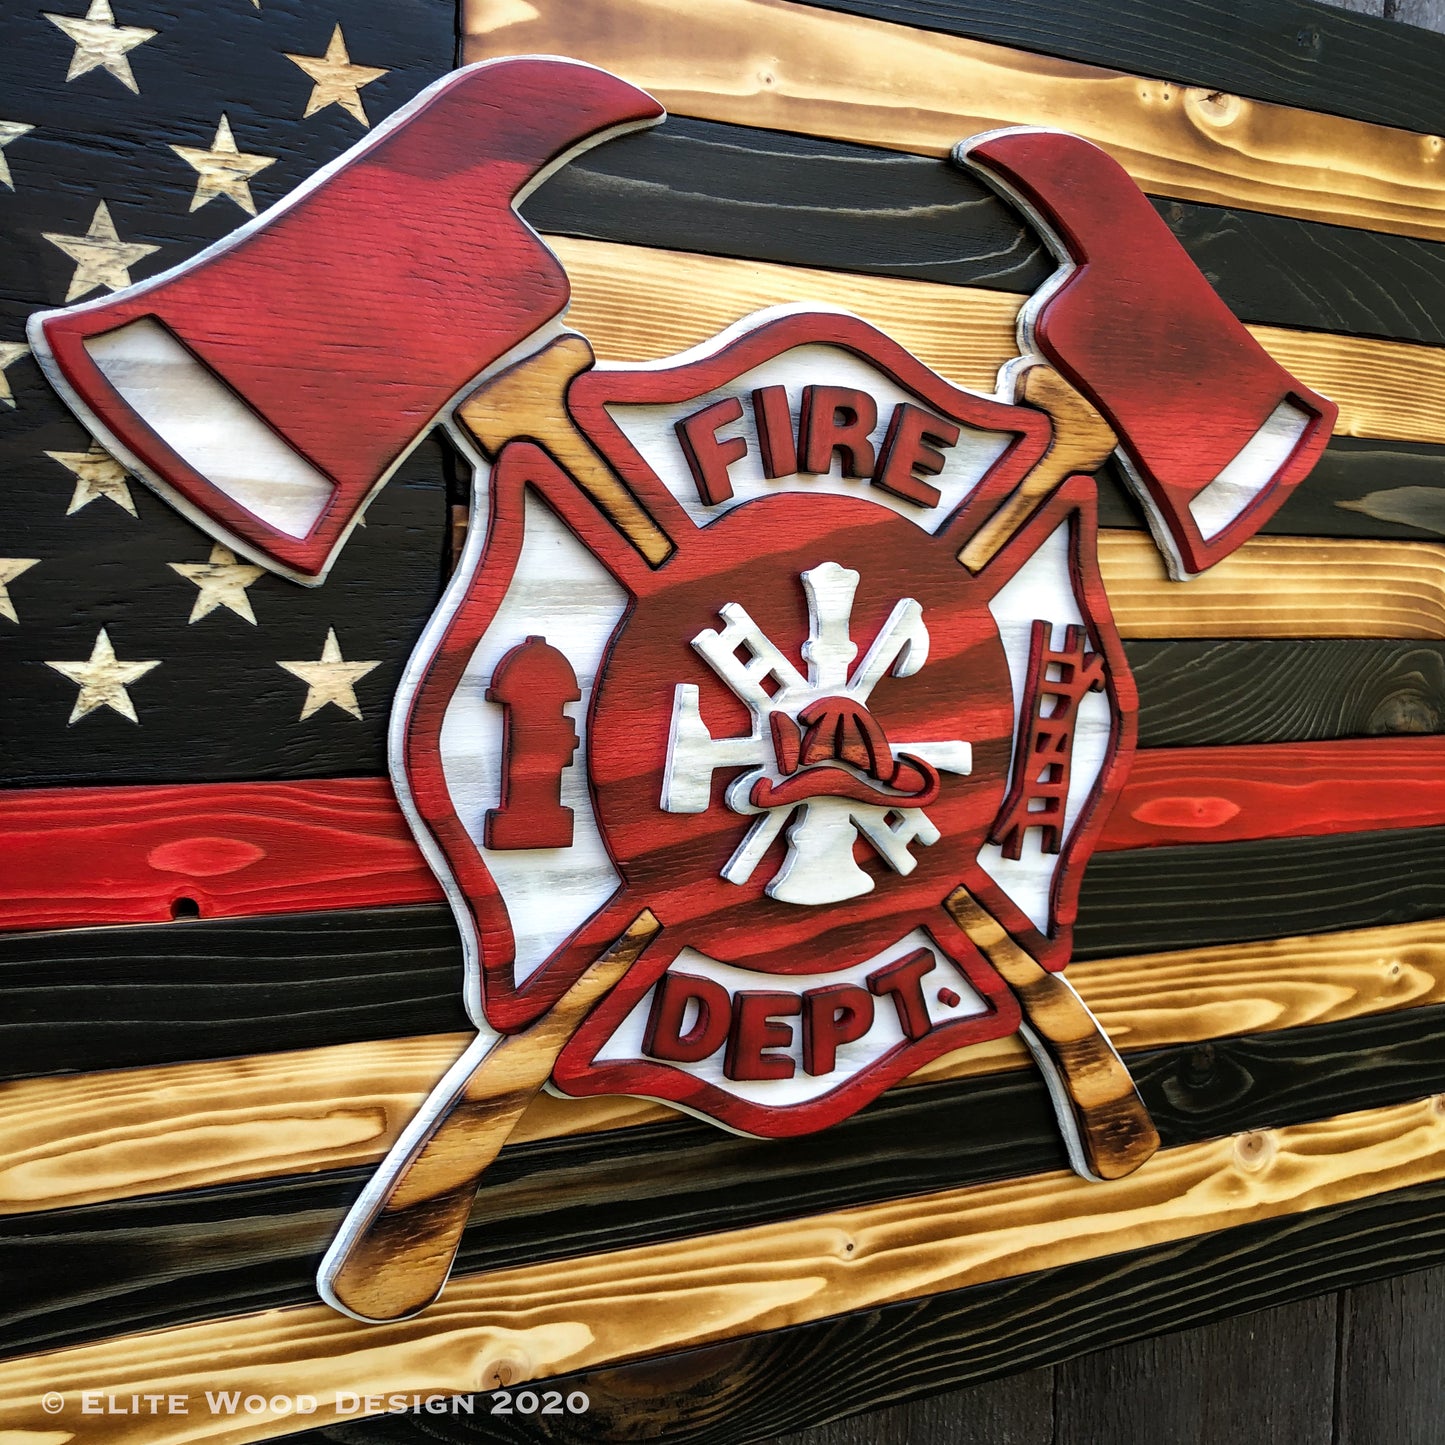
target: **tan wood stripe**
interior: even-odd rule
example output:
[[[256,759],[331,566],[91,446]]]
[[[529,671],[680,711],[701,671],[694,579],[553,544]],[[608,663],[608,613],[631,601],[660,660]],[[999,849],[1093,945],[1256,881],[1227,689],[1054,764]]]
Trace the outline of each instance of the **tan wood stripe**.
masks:
[[[992,393],[998,368],[1016,355],[1015,319],[1024,299],[1011,294],[901,278],[874,276],[564,237],[548,237],[572,279],[573,298],[567,322],[585,335],[604,361],[655,360],[707,340],[723,328],[755,310],[779,304],[816,302],[850,309],[885,331],[954,383]],[[1445,443],[1445,348],[1256,325],[1249,329],[1266,349],[1301,380],[1340,405],[1337,434]]]
[[[345,1045],[229,1060],[14,1081],[0,1088],[0,1213],[17,1213],[374,1162],[381,1157],[430,1089],[467,1045],[469,1035],[449,1034]],[[1437,921],[1424,923],[1075,964],[1067,974],[1117,1047],[1129,1051],[1326,1023],[1445,1002],[1445,932]],[[626,1098],[569,1100],[542,1095],[533,1102],[512,1137],[519,1141],[631,1126],[671,1117],[663,1106]],[[913,1081],[959,1078],[1030,1065],[1023,1045],[1011,1037],[957,1052],[929,1063]]]
[[[1100,565],[1118,628],[1125,638],[1314,638],[1445,639],[1445,545],[1427,543],[1258,536],[1204,574],[1183,584],[1168,580],[1159,551],[1146,534],[1103,530],[1099,535]]]
[[[1125,1179],[1096,1184],[1057,1172],[948,1191],[662,1244],[452,1279],[437,1304],[409,1322],[368,1327],[319,1305],[293,1307],[122,1337],[0,1363],[0,1437],[10,1445],[50,1445],[62,1425],[70,1441],[125,1445],[261,1440],[297,1428],[288,1410],[217,1416],[207,1412],[204,1390],[273,1397],[309,1393],[319,1403],[310,1425],[334,1421],[336,1393],[467,1392],[721,1340],[1343,1203],[1445,1177],[1445,1098],[1435,1098],[1163,1150]],[[81,1414],[81,1391],[190,1396],[187,1415],[107,1416]],[[40,1404],[47,1391],[62,1395],[62,1410],[47,1415]]]
[[[593,62],[642,86],[678,114],[937,155],[967,136],[1010,124],[1052,126],[1082,135],[1107,149],[1150,193],[1435,239],[1445,238],[1445,194],[1440,185],[1441,138],[1152,79],[992,44],[776,0],[578,0],[535,6],[464,0],[466,60],[511,54],[562,53]]]

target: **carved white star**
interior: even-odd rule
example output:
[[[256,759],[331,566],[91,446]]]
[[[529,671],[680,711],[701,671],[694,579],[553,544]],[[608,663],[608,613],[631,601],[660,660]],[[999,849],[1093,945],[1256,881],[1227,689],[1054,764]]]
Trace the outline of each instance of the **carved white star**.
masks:
[[[76,477],[76,485],[65,515],[71,515],[87,506],[98,498],[105,497],[133,516],[137,516],[124,468],[97,443],[93,443],[86,453],[49,451],[45,454],[65,467]]]
[[[9,594],[8,585],[23,573],[38,563],[39,559],[33,558],[0,558],[0,616],[18,624],[19,618],[12,599]]]
[[[265,569],[257,565],[239,562],[233,552],[223,545],[214,544],[207,563],[168,563],[172,570],[196,585],[198,593],[188,620],[193,624],[223,606],[255,626],[256,620],[246,589],[262,576]]]
[[[217,197],[227,197],[249,214],[256,215],[256,207],[249,188],[249,179],[276,162],[274,157],[239,152],[227,117],[223,112],[210,150],[173,144],[170,148],[184,159],[199,175],[190,208],[193,212]]]
[[[307,683],[307,693],[300,715],[300,720],[305,720],[324,706],[333,704],[360,720],[363,716],[355,694],[355,683],[379,665],[379,660],[346,662],[343,658],[335,631],[332,627],[328,632],[319,661],[280,661],[278,665]]]
[[[116,24],[109,0],[92,0],[84,18],[43,12],[44,16],[74,41],[75,48],[66,78],[68,83],[96,68],[107,70],[132,92],[139,94],[139,88],[131,69],[127,53],[155,36],[158,32],[152,29]]]
[[[344,41],[341,26],[337,23],[324,57],[315,57],[286,53],[286,57],[306,72],[314,83],[303,118],[307,118],[331,104],[339,105],[364,126],[369,124],[358,90],[389,72],[384,69],[352,64]]]
[[[5,374],[9,367],[21,358],[29,353],[29,346],[23,342],[0,343],[0,402],[12,409],[17,405],[7,378]]]
[[[87,233],[83,236],[73,236],[57,233],[42,233],[46,239],[66,253],[77,263],[65,299],[68,303],[99,287],[117,290],[132,284],[128,269],[159,249],[158,245],[120,241],[106,203],[102,200],[98,205]]]
[[[128,686],[160,664],[159,660],[124,662],[118,660],[105,628],[101,628],[98,633],[89,659],[82,661],[47,661],[46,665],[61,673],[79,686],[79,692],[67,724],[72,724],[101,706],[110,708],[133,722],[139,721],[127,690]]]
[[[31,125],[10,121],[0,121],[0,183],[12,190],[15,189],[13,180],[4,152],[5,147],[35,127]]]

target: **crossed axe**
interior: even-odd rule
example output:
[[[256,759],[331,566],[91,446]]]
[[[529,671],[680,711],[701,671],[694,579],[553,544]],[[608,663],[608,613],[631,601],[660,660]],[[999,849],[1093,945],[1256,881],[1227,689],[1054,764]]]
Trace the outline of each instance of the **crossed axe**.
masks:
[[[664,565],[675,545],[570,418],[567,387],[595,361],[586,339],[560,326],[570,293],[564,269],[515,207],[560,164],[604,139],[660,122],[664,111],[648,94],[597,68],[562,58],[519,57],[472,65],[443,79],[275,207],[190,262],[108,298],[31,318],[31,343],[52,384],[104,445],[187,517],[244,555],[303,584],[318,585],[373,495],[428,428],[453,412],[492,459],[516,437],[540,443],[652,568]],[[1068,475],[1092,472],[1117,453],[1174,577],[1198,574],[1252,535],[1316,461],[1337,411],[1273,361],[1225,307],[1122,168],[1092,144],[1058,132],[1017,128],[974,137],[953,154],[1029,215],[1060,265],[1020,314],[1020,355],[1001,372],[1000,397],[1047,411],[1054,427],[1049,451],[960,552],[962,565],[979,572]],[[628,970],[661,927],[646,910],[539,1019],[500,1040],[483,1034],[444,1078],[357,1203],[320,1269],[322,1296],[362,1319],[399,1319],[434,1300],[448,1275],[478,1181],[587,1012]],[[1159,1139],[1124,1066],[1068,982],[1038,964],[961,888],[945,906],[1019,998],[1031,1045],[1073,1130],[1075,1167],[1096,1178],[1122,1176],[1150,1156]]]

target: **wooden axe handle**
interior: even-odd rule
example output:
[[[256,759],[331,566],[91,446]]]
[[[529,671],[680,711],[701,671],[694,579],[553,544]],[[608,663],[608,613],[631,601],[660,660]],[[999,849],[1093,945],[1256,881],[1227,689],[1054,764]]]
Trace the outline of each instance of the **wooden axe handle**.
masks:
[[[1160,1138],[1128,1071],[1090,1011],[1063,976],[1049,972],[1027,954],[965,888],[959,887],[945,901],[944,908],[1003,978],[1018,1000],[1027,1025],[1022,1035],[1043,1070],[1057,1103],[1066,1107],[1077,1138],[1069,1140],[1071,1157],[1081,1153],[1089,1173],[1102,1180],[1124,1177],[1142,1165],[1159,1147]]]
[[[540,1019],[516,1034],[478,1038],[439,1084],[411,1127],[403,1134],[348,1217],[317,1273],[323,1298],[367,1321],[392,1321],[413,1315],[438,1297],[448,1277],[480,1179],[551,1072],[556,1058],[595,1003],[621,979],[662,927],[652,913],[645,909]]]
[[[492,459],[509,440],[532,439],[544,447],[653,567],[660,565],[675,550],[671,541],[622,483],[571,418],[566,406],[566,392],[573,379],[596,362],[590,344],[580,335],[566,334],[484,383],[457,408],[456,415]]]
[[[1045,499],[1070,475],[1095,472],[1117,446],[1117,435],[1091,403],[1052,367],[1040,362],[1023,370],[1016,381],[1014,399],[1049,413],[1054,427],[1049,449],[1001,506],[970,539],[958,555],[960,562],[977,575],[1013,537]]]

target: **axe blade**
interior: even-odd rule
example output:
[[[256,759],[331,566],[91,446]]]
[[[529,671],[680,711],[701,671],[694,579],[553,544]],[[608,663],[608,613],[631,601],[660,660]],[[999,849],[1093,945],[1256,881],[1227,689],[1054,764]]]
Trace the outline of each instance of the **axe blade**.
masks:
[[[566,310],[570,286],[558,260],[514,208],[525,195],[572,155],[616,134],[658,122],[665,112],[647,93],[596,67],[558,57],[519,57],[473,64],[440,80],[279,204],[187,263],[100,300],[31,317],[30,340],[51,382],[102,443],[192,520],[266,566],[306,583],[319,583],[366,503],[422,433],[488,368],[513,355]]]
[[[1032,219],[1062,265],[1019,314],[1020,347],[1025,354],[1044,355],[1098,409],[1119,437],[1118,454],[1175,578],[1188,578],[1220,561],[1257,532],[1316,463],[1333,429],[1338,409],[1275,362],[1224,304],[1124,168],[1094,144],[1060,131],[1015,127],[974,137],[955,148],[954,161],[976,172]]]

